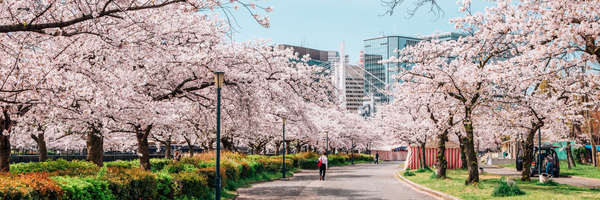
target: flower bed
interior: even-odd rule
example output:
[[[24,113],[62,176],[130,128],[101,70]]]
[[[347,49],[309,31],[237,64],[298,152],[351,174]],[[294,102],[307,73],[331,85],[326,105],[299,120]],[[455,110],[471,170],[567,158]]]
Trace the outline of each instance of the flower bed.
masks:
[[[168,159],[151,159],[152,171],[139,170],[139,160],[105,162],[103,167],[98,167],[90,162],[57,160],[38,163],[32,163],[15,164],[11,166],[11,172],[0,174],[0,199],[144,199],[210,199],[213,195],[216,170],[214,153],[202,153],[190,158],[182,158],[179,162]],[[249,156],[237,153],[225,152],[222,155],[220,173],[223,187],[228,186],[229,189],[236,189],[228,181],[238,182],[245,179],[253,180],[268,177],[264,174],[280,174],[282,167],[282,156],[263,156],[253,155]],[[313,153],[302,153],[298,154],[286,155],[286,165],[290,172],[293,168],[316,169],[316,161],[320,155]],[[330,165],[336,165],[347,164],[350,160],[350,156],[345,154],[329,155]],[[371,158],[366,155],[355,154],[355,161],[367,161]]]

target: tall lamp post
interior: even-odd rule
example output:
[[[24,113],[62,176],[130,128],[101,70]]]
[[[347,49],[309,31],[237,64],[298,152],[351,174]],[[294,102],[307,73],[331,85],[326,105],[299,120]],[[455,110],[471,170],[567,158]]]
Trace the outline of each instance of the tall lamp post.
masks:
[[[221,193],[220,189],[221,189],[220,166],[220,120],[221,98],[221,90],[223,82],[224,74],[224,72],[213,72],[214,74],[215,80],[215,84],[217,91],[217,114],[216,141],[217,145],[216,150],[216,165],[215,188],[215,200],[220,200],[221,198]]]
[[[352,156],[351,154],[352,158],[352,166],[354,163],[354,154],[353,147],[354,149],[353,143],[353,139],[351,139],[351,150]]]
[[[285,129],[286,117],[282,117],[283,131],[283,136],[282,134],[283,142],[283,164],[282,168],[283,172],[282,171],[282,176],[284,179],[286,175],[286,171],[285,156],[286,152],[285,139]]]

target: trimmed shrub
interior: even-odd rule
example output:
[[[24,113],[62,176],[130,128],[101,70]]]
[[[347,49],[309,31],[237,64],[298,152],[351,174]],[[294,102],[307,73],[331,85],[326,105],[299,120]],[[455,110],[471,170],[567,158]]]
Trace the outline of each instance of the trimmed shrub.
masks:
[[[52,179],[47,172],[34,172],[36,173],[18,174],[4,173],[0,174],[0,199],[7,200],[36,199],[60,199],[64,195],[65,191],[59,186],[57,182]]]
[[[212,193],[210,188],[214,187],[214,178],[212,182],[208,181],[207,178],[200,175],[196,173],[190,172],[184,172],[177,174],[173,175],[175,185],[177,185],[177,190],[178,190],[177,194],[178,198],[185,199],[210,199]]]
[[[187,172],[191,172],[197,169],[194,165],[181,162],[175,162],[175,163],[167,165],[165,168],[168,172],[174,174],[174,173]]]
[[[205,178],[208,184],[208,187],[213,188],[214,188],[215,179],[216,175],[216,167],[207,167],[209,168],[204,168],[198,169],[195,171],[198,175]],[[225,169],[221,167],[220,170],[221,185],[224,186],[225,186],[227,181],[227,177]]]
[[[190,158],[182,158],[180,162],[169,159],[150,159],[152,171],[139,170],[139,160],[104,162],[105,166],[101,168],[90,162],[60,160],[37,163],[14,164],[11,168],[11,173],[0,174],[0,199],[162,199],[210,199],[213,193],[215,178],[215,170],[214,153],[202,153]],[[274,156],[270,157],[257,155],[248,156],[237,153],[223,152],[220,171],[222,186],[233,190],[240,186],[240,180],[250,178],[266,179],[275,177],[282,169],[282,156]],[[298,154],[286,155],[286,165],[289,169],[296,167],[307,169],[316,169],[317,159],[320,155],[311,152]],[[342,164],[347,163],[349,155],[344,154],[330,155],[330,164]],[[355,160],[364,159],[356,154]]]
[[[163,170],[157,173],[157,186],[156,186],[158,194],[161,200],[162,199],[172,199],[179,190],[178,186],[173,182],[173,177],[165,170]]]
[[[115,198],[106,181],[100,180],[95,178],[87,177],[77,177],[61,176],[56,177],[51,177],[56,181],[57,181],[63,190],[67,192],[63,194],[63,199],[68,200],[92,199],[105,200],[110,200]]]
[[[76,173],[85,173],[82,175],[92,175],[86,173],[93,172],[94,175],[99,168],[99,167],[91,162],[81,161],[73,160],[75,161],[67,161],[60,158],[56,161],[50,160],[43,162],[35,162],[23,163],[11,164],[10,171],[12,173],[18,173],[41,172],[71,171],[64,175],[71,175],[70,172],[74,175],[80,175]],[[77,172],[72,172],[73,170],[77,170]]]
[[[110,189],[114,195],[118,199],[149,199],[158,197],[157,184],[158,186],[157,175],[150,171],[145,171],[137,169],[108,168],[108,172],[101,178],[106,181]]]
[[[173,163],[173,161],[172,159],[158,158],[152,158],[151,160],[150,158],[151,170],[151,171],[155,172],[160,171],[166,166],[169,164]],[[138,166],[139,164],[139,159],[138,161]]]
[[[109,167],[113,167],[127,169],[135,168],[139,168],[139,160],[136,160],[132,161],[118,161],[104,162],[104,166]]]
[[[231,160],[226,160],[221,162],[222,165],[221,165],[225,170],[227,179],[230,180],[239,180],[241,175],[241,171],[243,168],[242,166],[235,162]]]
[[[492,194],[493,197],[499,197],[516,196],[525,194],[516,184],[516,182],[513,182],[509,184],[506,180],[502,179],[500,182],[500,183],[494,190]]]

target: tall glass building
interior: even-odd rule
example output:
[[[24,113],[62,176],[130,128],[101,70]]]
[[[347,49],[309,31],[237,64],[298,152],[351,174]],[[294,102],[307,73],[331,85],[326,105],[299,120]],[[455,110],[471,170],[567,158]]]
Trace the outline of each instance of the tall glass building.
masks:
[[[396,63],[379,63],[380,61],[388,59],[392,57],[398,57],[398,53],[394,51],[402,49],[407,46],[416,44],[422,39],[402,36],[380,36],[382,37],[368,39],[364,40],[364,59],[365,79],[364,83],[365,93],[368,96],[372,94],[383,102],[389,102],[391,98],[384,94],[382,94],[380,90],[384,90],[395,81],[392,76],[398,73],[397,68],[406,64]]]

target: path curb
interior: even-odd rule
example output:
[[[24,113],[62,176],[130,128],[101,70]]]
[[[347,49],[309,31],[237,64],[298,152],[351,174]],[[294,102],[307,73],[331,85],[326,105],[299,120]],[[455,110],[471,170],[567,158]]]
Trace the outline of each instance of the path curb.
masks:
[[[397,177],[401,178],[404,181],[414,188],[428,193],[434,196],[445,199],[457,200],[461,200],[459,198],[443,193],[438,191],[432,190],[428,188],[415,183],[407,179],[398,173],[401,171],[397,171],[399,172],[396,172]]]
[[[588,180],[593,181],[600,182],[600,179],[589,178],[585,177],[574,176],[571,176],[567,177],[564,178],[572,178],[577,179]],[[515,169],[509,168],[500,166],[492,165],[490,165],[498,168],[509,169],[507,170],[518,171]]]

